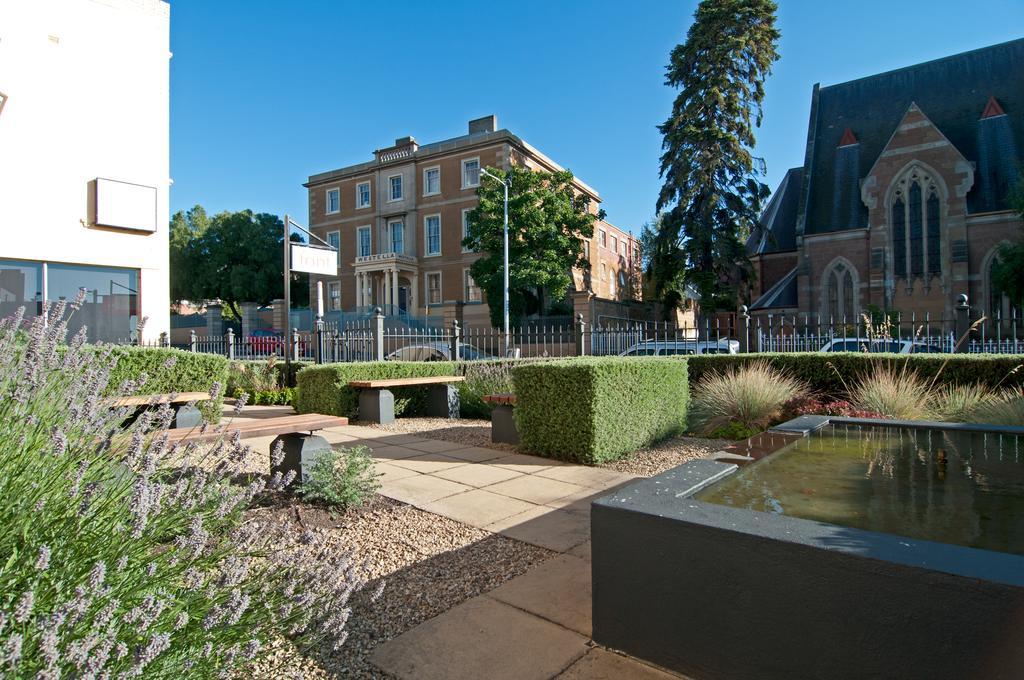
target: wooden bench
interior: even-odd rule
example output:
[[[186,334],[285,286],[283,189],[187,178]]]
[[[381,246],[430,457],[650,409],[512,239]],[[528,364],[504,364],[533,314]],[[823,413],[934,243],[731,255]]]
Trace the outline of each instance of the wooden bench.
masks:
[[[359,390],[359,420],[383,424],[393,423],[395,419],[394,412],[394,396],[389,388],[426,386],[428,388],[427,415],[442,418],[458,418],[460,414],[459,392],[452,384],[465,381],[463,376],[438,376],[434,377],[414,377],[408,378],[350,381],[347,386]]]
[[[224,428],[210,427],[204,432],[197,428],[172,430],[167,433],[169,443],[208,442],[232,437],[234,432],[238,432],[241,439],[277,435],[270,447],[271,453],[280,440],[284,457],[279,467],[271,465],[271,472],[280,471],[284,474],[293,469],[299,479],[304,479],[316,456],[332,449],[330,444],[324,437],[312,433],[326,428],[347,426],[348,418],[315,414],[301,414],[261,419],[248,419],[229,423]]]
[[[207,401],[212,398],[208,392],[184,392],[175,394],[162,394],[140,395],[120,397],[103,400],[110,408],[125,407],[132,407],[136,410],[132,420],[142,411],[149,407],[162,404],[170,404],[174,410],[175,415],[171,424],[171,428],[191,428],[200,425],[203,420],[201,412],[190,404],[200,401]]]
[[[509,393],[485,395],[482,399],[485,403],[493,405],[491,417],[492,423],[492,432],[491,437],[493,443],[506,443],[518,445],[520,441],[519,435],[514,418],[513,409],[516,403],[516,395]]]

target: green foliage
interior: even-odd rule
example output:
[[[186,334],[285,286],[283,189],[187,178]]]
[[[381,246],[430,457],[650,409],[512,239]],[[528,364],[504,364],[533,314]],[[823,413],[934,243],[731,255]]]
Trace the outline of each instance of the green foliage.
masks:
[[[539,455],[585,464],[596,464],[620,458],[648,444],[682,431],[685,427],[689,394],[686,360],[667,360],[655,358],[581,357],[572,359],[517,365],[512,370],[514,389],[517,399],[514,412],[521,439],[521,450]]]
[[[542,288],[551,299],[561,299],[572,283],[571,268],[586,265],[581,240],[592,238],[594,222],[604,217],[604,211],[591,212],[589,197],[574,189],[572,173],[566,170],[551,173],[513,166],[508,172],[488,167],[492,174],[509,180],[509,259],[516,264],[509,272],[510,316],[512,325],[518,326],[533,288]],[[462,243],[465,247],[484,255],[471,266],[471,275],[490,300],[490,319],[495,328],[502,325],[504,190],[500,182],[482,176],[477,193],[480,202],[469,214],[468,234]]]
[[[943,385],[932,390],[932,409],[939,420],[957,422],[980,422],[973,420],[976,412],[985,405],[997,399],[999,393],[993,391],[985,385],[975,384],[971,385]]]
[[[342,448],[318,454],[306,475],[306,479],[297,487],[305,500],[319,502],[344,509],[362,505],[380,488],[379,475],[374,472],[374,462],[369,448],[361,446],[350,448]]]
[[[868,372],[856,379],[850,387],[850,399],[856,408],[880,414],[884,417],[905,420],[930,420],[935,418],[936,414],[931,384],[905,365],[900,370],[885,364],[877,364]]]
[[[992,270],[992,296],[996,297],[1001,294],[1007,296],[1014,307],[1024,306],[1024,241],[1011,244],[1001,244],[998,253],[998,259]]]
[[[775,368],[767,361],[761,360],[729,368],[723,372],[704,374],[694,388],[690,419],[695,430],[707,434],[733,424],[741,425],[744,430],[760,431],[779,418],[787,404],[806,395],[808,391],[806,385]]]
[[[740,440],[747,439],[759,433],[762,428],[751,427],[736,421],[730,421],[730,422],[714,429],[707,433],[707,437],[721,439]]]
[[[172,298],[194,300],[221,299],[240,318],[239,302],[253,302],[267,304],[283,295],[283,223],[277,216],[264,213],[255,214],[250,210],[220,213],[210,219],[199,205],[186,213],[180,211],[172,217],[170,239],[170,270]],[[293,274],[293,303],[301,305],[303,294],[308,305],[308,275]]]
[[[800,352],[723,355],[701,355],[688,358],[691,381],[696,385],[707,372],[723,372],[729,368],[764,359],[770,362],[773,367],[808,385],[817,392],[832,396],[845,394],[855,381],[878,366],[889,366],[900,371],[905,365],[914,370],[922,379],[930,381],[934,378],[937,385],[954,384],[958,385],[979,384],[992,388],[1024,385],[1024,355],[974,354],[922,354],[900,355],[853,352],[832,353]]]
[[[161,394],[175,392],[206,392],[211,390],[216,383],[219,387],[217,398],[197,404],[205,417],[214,422],[219,422],[228,376],[229,361],[218,355],[194,353],[168,348],[152,348],[128,346],[96,347],[89,350],[98,353],[108,353],[113,362],[107,392],[112,394],[128,381],[137,383],[144,374],[145,382],[134,387],[131,394],[138,395]]]
[[[662,216],[649,272],[655,277],[656,296],[669,303],[678,302],[679,273],[700,292],[702,307],[707,311],[723,307],[734,311],[740,285],[750,276],[750,267],[742,243],[755,226],[769,189],[755,178],[764,172],[764,162],[753,157],[754,127],[760,124],[765,79],[777,57],[779,33],[775,26],[776,4],[769,0],[701,0],[685,42],[672,49],[666,75],[666,85],[680,90],[668,120],[658,127],[664,138],[660,169],[664,182],[655,208]]]
[[[277,368],[278,360],[273,357],[265,361],[231,361],[229,371],[228,392],[233,395],[241,391],[251,394],[276,390],[281,386],[281,374]]]
[[[280,388],[280,389],[265,391],[260,391],[249,393],[242,390],[237,391],[233,396],[238,397],[243,393],[248,396],[246,404],[251,405],[293,405],[295,396],[295,388]]]
[[[358,390],[347,386],[349,381],[364,380],[457,375],[457,364],[453,362],[410,362],[386,361],[330,364],[305,367],[297,373],[297,393],[294,404],[298,413],[316,413],[354,418],[358,417]],[[425,396],[425,387],[394,389],[396,417],[422,412]]]
[[[993,398],[977,406],[970,414],[970,422],[998,425],[1021,426],[1024,422],[1024,388],[1019,387],[1014,389],[1008,389],[1000,392]]]

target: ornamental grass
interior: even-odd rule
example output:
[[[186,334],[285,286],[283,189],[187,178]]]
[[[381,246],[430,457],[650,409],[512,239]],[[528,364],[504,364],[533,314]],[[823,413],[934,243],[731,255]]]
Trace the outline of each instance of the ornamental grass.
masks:
[[[247,519],[243,510],[268,489],[287,487],[290,476],[258,477],[243,485],[230,483],[248,449],[236,437],[224,436],[213,445],[169,444],[167,430],[173,415],[168,405],[154,406],[126,426],[127,409],[113,407],[100,394],[127,395],[144,389],[146,377],[107,390],[111,366],[109,349],[85,347],[84,330],[65,345],[66,317],[81,304],[81,297],[66,310],[62,302],[47,311],[51,323],[45,327],[42,315],[25,321],[23,311],[0,322],[0,667],[5,677],[73,678],[199,678],[231,675],[266,654],[270,641],[286,635],[302,648],[315,644],[341,645],[351,596],[362,584],[363,565],[354,565],[350,555],[326,548],[317,536],[286,525],[264,526]]]
[[[787,404],[806,396],[808,392],[806,385],[774,367],[767,360],[758,360],[735,367],[731,367],[722,373],[711,373],[700,379],[693,392],[691,407],[691,426],[701,434],[711,434],[723,428],[739,425],[747,432],[752,433],[762,430],[782,415]]]

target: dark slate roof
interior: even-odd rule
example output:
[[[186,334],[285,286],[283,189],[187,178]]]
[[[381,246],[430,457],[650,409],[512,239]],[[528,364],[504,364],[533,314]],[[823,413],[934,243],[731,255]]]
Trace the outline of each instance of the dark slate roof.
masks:
[[[763,212],[758,226],[752,233],[746,243],[747,255],[754,255],[796,250],[796,223],[803,172],[803,167],[789,169]]]
[[[1016,149],[1024,149],[1024,38],[1007,42],[844,83],[820,88],[808,137],[813,144],[810,155],[811,183],[805,213],[805,234],[834,230],[832,223],[834,174],[837,146],[848,126],[861,144],[861,179],[868,173],[912,102],[916,103],[921,110],[968,160],[978,164],[979,120],[990,96],[994,96],[1009,116]],[[975,212],[998,207],[979,205],[977,180],[967,201]]]
[[[756,300],[750,307],[751,311],[766,309],[775,309],[794,308],[798,306],[797,287],[797,268],[794,267],[790,272],[783,277]]]

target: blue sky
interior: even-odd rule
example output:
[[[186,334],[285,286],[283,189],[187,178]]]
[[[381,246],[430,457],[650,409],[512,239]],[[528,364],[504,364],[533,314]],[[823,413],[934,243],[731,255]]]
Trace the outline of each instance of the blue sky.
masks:
[[[655,126],[667,117],[675,92],[662,84],[669,50],[684,39],[697,3],[650,0],[524,0],[496,3],[458,0],[366,2],[319,0],[171,0],[171,128],[172,212],[200,203],[210,211],[250,209],[307,219],[306,193],[301,184],[311,174],[372,159],[372,151],[411,133],[421,144],[464,134],[467,120],[494,113],[500,122],[601,192],[610,222],[635,233],[651,217],[660,182],[657,171],[661,140]],[[765,113],[756,150],[768,162],[767,182],[773,189],[788,168],[802,164],[812,84],[831,84],[1024,36],[1024,1],[1012,0],[910,2],[779,0],[780,59],[766,85]]]

